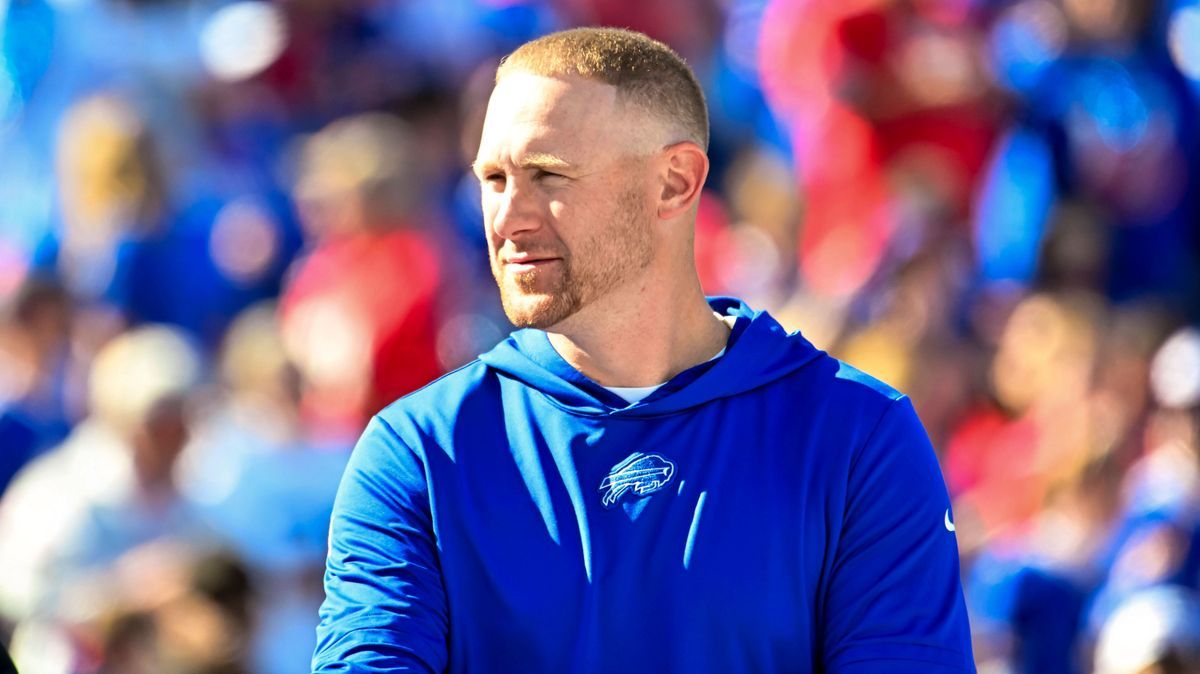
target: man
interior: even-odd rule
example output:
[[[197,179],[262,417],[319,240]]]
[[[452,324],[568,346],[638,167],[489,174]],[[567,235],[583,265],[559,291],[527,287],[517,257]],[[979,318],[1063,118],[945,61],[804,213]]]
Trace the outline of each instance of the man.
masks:
[[[689,68],[670,49],[639,34],[609,29],[581,29],[551,35],[524,45],[500,64],[476,162],[492,265],[507,316],[521,329],[480,359],[390,406],[372,420],[352,457],[335,504],[315,672],[973,672],[949,502],[933,452],[907,398],[835,360],[736,299],[705,299],[697,279],[691,247],[697,204],[708,168],[706,112],[701,92]]]

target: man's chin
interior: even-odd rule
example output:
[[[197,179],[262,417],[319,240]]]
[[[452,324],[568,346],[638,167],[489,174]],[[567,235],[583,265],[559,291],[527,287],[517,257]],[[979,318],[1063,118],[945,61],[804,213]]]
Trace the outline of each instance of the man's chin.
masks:
[[[578,303],[565,294],[537,294],[510,292],[502,294],[502,305],[508,319],[516,328],[525,328],[546,329],[566,319],[578,310]]]

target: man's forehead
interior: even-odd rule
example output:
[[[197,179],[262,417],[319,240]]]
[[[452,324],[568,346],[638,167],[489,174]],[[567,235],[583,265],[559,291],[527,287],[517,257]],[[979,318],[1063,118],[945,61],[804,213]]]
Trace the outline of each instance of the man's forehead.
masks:
[[[480,157],[495,153],[505,153],[517,150],[558,153],[558,146],[587,146],[590,152],[610,146],[614,131],[626,123],[624,111],[618,103],[616,87],[580,77],[548,77],[520,71],[505,75],[497,84],[490,99],[484,125]]]
[[[505,74],[497,83],[490,98],[488,113],[507,114],[522,116],[581,117],[610,115],[617,112],[617,87],[593,79],[576,76],[547,76],[525,71],[518,70]]]

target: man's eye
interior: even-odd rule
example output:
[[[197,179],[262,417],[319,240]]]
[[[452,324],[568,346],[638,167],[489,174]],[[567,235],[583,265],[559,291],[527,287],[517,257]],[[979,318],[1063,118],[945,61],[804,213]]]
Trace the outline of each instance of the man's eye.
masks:
[[[505,183],[506,178],[504,174],[500,173],[493,173],[487,174],[483,177],[483,182],[490,185],[501,186]]]
[[[566,177],[560,174],[544,170],[538,169],[535,175],[535,179],[539,180],[558,179]]]

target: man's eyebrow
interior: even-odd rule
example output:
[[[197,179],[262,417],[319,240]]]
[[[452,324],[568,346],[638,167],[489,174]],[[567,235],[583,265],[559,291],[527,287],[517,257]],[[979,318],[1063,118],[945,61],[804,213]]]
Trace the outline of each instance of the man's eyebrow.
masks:
[[[534,152],[528,154],[520,161],[519,166],[526,169],[533,168],[537,168],[566,169],[571,168],[572,164],[558,156],[547,153]]]
[[[552,169],[563,170],[572,168],[572,164],[561,157],[548,153],[534,152],[526,155],[520,160],[518,167],[524,169]],[[477,175],[481,175],[485,172],[495,169],[499,165],[489,160],[481,160],[477,159],[468,166],[469,170]]]

